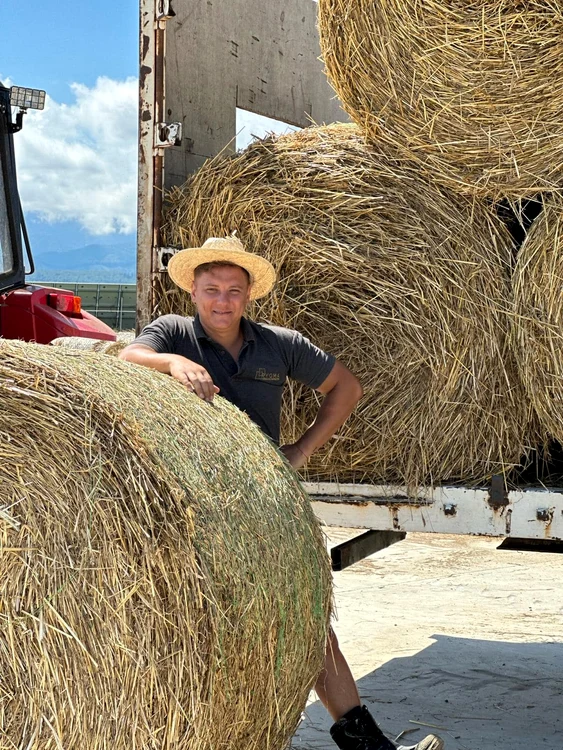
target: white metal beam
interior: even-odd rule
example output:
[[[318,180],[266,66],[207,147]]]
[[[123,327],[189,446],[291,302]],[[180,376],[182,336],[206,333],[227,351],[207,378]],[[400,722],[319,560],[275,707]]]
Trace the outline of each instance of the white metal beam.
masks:
[[[305,483],[305,487],[311,496],[313,510],[325,525],[368,529],[478,535],[535,539],[563,539],[563,492],[538,488],[509,491],[502,503],[497,502],[488,490],[453,487],[421,488],[413,498],[405,488],[382,485],[343,485],[324,483]]]

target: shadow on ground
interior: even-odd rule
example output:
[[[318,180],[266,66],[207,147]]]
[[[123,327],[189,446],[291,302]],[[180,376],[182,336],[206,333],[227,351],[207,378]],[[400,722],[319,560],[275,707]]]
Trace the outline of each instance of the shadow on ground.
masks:
[[[432,636],[432,644],[412,656],[393,659],[358,681],[360,694],[387,735],[393,739],[404,730],[419,729],[406,735],[399,741],[407,745],[416,743],[431,731],[444,737],[447,750],[560,750],[563,746],[563,643],[516,643],[468,639],[437,634]],[[329,750],[334,747],[329,735],[331,721],[320,702],[316,701],[310,705],[291,745],[294,750]],[[417,721],[435,726],[421,726]]]

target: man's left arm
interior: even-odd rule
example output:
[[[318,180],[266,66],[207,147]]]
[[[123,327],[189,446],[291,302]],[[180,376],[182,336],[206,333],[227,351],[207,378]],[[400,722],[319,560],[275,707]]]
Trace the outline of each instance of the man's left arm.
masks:
[[[294,468],[298,469],[305,465],[309,457],[329,440],[343,424],[354,409],[363,394],[363,390],[360,382],[353,373],[340,362],[336,360],[331,372],[316,390],[325,395],[314,422],[296,443],[282,446],[281,450]]]

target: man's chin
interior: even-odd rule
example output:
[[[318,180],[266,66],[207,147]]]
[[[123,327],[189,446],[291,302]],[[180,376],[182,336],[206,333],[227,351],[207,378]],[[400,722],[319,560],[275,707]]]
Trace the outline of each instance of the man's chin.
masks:
[[[225,322],[229,323],[233,321],[235,316],[231,313],[227,314],[213,314],[212,316],[212,320],[217,323],[225,323]]]
[[[206,324],[210,327],[217,329],[226,329],[232,327],[237,321],[236,316],[232,313],[228,314],[213,314],[208,318],[206,320],[202,319],[202,322],[205,327]]]

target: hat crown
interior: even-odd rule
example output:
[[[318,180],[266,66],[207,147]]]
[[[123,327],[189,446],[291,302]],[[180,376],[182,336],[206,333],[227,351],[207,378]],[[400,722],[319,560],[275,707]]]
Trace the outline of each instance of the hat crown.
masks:
[[[179,286],[187,291],[191,291],[196,268],[201,265],[225,262],[244,268],[249,274],[251,280],[250,299],[257,299],[268,293],[273,287],[276,277],[276,270],[267,259],[254,253],[246,251],[242,242],[235,235],[228,237],[212,237],[207,239],[201,247],[189,248],[184,249],[177,253],[169,260],[168,267],[169,276]]]
[[[209,238],[203,243],[202,248],[207,249],[214,249],[222,251],[228,251],[230,250],[238,252],[246,252],[243,244],[235,235],[230,237],[222,238],[217,238],[215,237]]]

